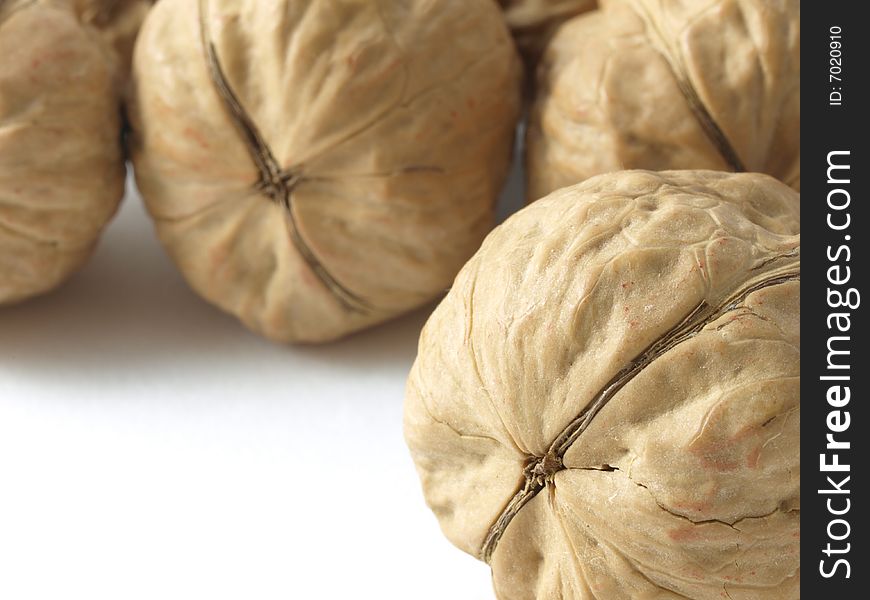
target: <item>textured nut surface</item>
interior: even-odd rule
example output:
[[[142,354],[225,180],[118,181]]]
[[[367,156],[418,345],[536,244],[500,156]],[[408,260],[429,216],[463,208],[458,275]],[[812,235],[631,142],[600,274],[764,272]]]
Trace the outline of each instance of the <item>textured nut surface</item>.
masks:
[[[0,184],[0,304],[14,302],[51,289],[77,270],[90,254],[102,228],[114,212],[123,194],[124,166],[120,138],[120,103],[116,82],[115,62],[93,32],[82,26],[69,6],[63,2],[0,0]]]
[[[252,0],[160,1],[148,15],[134,54],[134,97],[129,111],[134,133],[133,156],[138,182],[161,239],[191,285],[205,297],[262,334],[283,341],[313,341],[330,339],[381,321],[423,303],[442,292],[491,227],[493,206],[508,167],[519,104],[519,62],[497,6],[489,0],[464,2],[323,0],[262,2]]]
[[[430,505],[448,538],[458,547],[490,563],[499,598],[714,599],[798,598],[799,594],[799,355],[799,197],[793,190],[766,175],[706,171],[628,172],[599,176],[549,195],[509,219],[489,235],[425,326],[407,386],[404,432]]]
[[[527,136],[528,193],[530,201],[599,173],[628,169],[706,169],[765,172],[800,190],[800,5],[798,0],[687,0],[675,3],[658,0],[613,0],[597,11],[574,18],[560,28],[547,49],[538,72],[538,94],[531,113]]]

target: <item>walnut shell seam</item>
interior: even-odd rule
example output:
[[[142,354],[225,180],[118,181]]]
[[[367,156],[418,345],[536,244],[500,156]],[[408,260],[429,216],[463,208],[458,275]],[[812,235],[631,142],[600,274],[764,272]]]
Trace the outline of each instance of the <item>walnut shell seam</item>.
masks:
[[[208,26],[208,0],[199,0],[199,21],[202,44],[209,74],[213,84],[224,105],[231,120],[235,125],[259,173],[259,180],[252,185],[255,190],[265,195],[285,209],[290,239],[304,261],[317,278],[330,292],[346,310],[356,312],[369,312],[372,308],[367,302],[340,283],[321,262],[301,234],[291,204],[291,196],[295,187],[304,181],[303,169],[301,165],[282,168],[253,120],[244,108],[230,85],[221,66]]]

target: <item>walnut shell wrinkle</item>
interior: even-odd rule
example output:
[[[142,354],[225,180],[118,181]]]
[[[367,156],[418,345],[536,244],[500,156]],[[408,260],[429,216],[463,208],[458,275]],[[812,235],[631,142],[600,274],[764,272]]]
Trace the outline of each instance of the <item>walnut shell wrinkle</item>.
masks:
[[[492,226],[494,202],[507,173],[520,101],[520,65],[497,5],[487,0],[467,2],[321,0],[263,3],[252,0],[161,0],[146,17],[134,54],[130,117],[136,178],[163,244],[192,287],[209,301],[238,317],[252,330],[279,341],[326,341],[388,319],[427,302],[443,291]]]
[[[450,541],[491,566],[496,593],[501,599],[599,598],[788,599],[799,597],[800,246],[798,193],[767,175],[703,171],[628,171],[595,177],[537,201],[495,229],[457,277],[454,286],[426,324],[407,386],[404,433],[430,505]]]

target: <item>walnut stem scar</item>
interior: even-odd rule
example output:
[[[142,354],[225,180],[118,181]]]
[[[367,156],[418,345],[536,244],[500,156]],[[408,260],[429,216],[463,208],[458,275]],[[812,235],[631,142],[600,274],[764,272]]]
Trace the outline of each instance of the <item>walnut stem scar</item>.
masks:
[[[321,262],[301,235],[291,202],[292,191],[305,180],[301,166],[282,169],[253,120],[247,112],[230,86],[219,60],[215,46],[210,35],[208,17],[208,0],[199,0],[199,21],[202,44],[210,77],[229,115],[240,134],[260,177],[253,187],[284,208],[287,219],[287,227],[291,241],[305,263],[318,279],[332,294],[346,310],[363,313],[372,309],[367,303],[336,280]]]
[[[479,554],[482,560],[489,564],[500,539],[515,515],[549,483],[558,471],[564,469],[563,458],[569,449],[588,428],[595,417],[613,397],[651,363],[678,345],[694,337],[708,325],[740,306],[750,294],[769,287],[800,280],[800,261],[799,248],[763,261],[750,272],[764,271],[732,292],[715,306],[704,301],[700,302],[679,322],[654,341],[610,379],[594,396],[576,418],[572,420],[554,440],[543,457],[531,457],[523,471],[524,484],[512,497],[488,531]]]

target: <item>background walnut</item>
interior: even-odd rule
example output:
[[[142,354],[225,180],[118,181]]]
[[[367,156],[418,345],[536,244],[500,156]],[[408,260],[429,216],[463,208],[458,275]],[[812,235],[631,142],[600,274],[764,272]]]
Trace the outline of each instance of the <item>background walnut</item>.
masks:
[[[497,6],[489,0],[462,2],[412,0],[408,2],[204,0],[197,2],[161,0],[148,15],[134,53],[134,96],[130,110],[136,178],[162,242],[195,290],[257,331],[278,341],[327,340],[386,319],[426,302],[442,292],[491,227],[493,207],[508,168],[519,103],[519,63]]]
[[[114,212],[123,194],[124,168],[120,138],[120,106],[115,63],[93,31],[82,26],[66,3],[38,0],[0,0],[0,186],[0,304],[14,302],[53,288],[79,268],[90,254],[102,228]]]
[[[562,25],[547,49],[538,73],[538,94],[531,113],[527,137],[528,192],[530,201],[599,173],[627,169],[706,169],[765,172],[800,190],[800,0],[687,0],[675,3],[658,0],[611,0],[600,10],[580,16]]]
[[[596,8],[597,0],[499,0],[510,28],[522,53],[530,67],[534,67],[549,39],[561,23],[570,18]]]
[[[429,504],[452,543],[490,564],[499,598],[675,598],[752,600],[799,597],[800,245],[798,194],[769,176],[706,171],[662,172],[630,171],[596,177],[534,203],[497,228],[459,274],[452,289],[426,324],[406,390],[405,434]]]
[[[135,40],[142,22],[156,0],[70,0],[81,20],[97,29],[105,41],[116,53],[125,76],[129,74]]]

